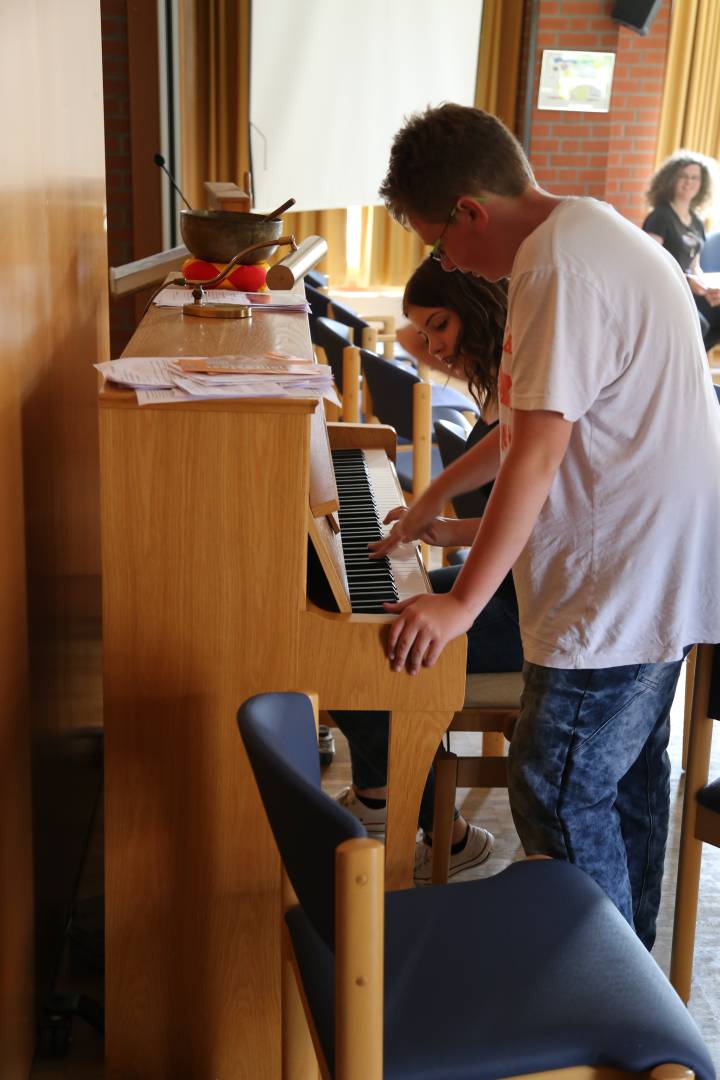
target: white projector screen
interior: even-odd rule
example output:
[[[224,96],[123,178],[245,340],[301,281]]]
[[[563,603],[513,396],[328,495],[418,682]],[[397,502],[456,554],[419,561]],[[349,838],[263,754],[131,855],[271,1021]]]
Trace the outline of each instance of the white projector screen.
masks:
[[[267,212],[292,196],[297,200],[296,210],[326,209],[379,204],[377,190],[386,172],[391,141],[407,114],[447,101],[473,105],[483,0],[453,0],[448,5],[426,0],[253,0],[251,11],[250,138],[256,207]]]

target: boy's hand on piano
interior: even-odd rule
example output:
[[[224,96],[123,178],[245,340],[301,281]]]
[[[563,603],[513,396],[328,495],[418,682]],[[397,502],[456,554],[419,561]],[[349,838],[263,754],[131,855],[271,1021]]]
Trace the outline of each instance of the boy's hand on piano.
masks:
[[[447,643],[467,631],[472,624],[473,618],[464,604],[449,593],[415,596],[396,603],[384,603],[384,609],[390,613],[398,613],[398,617],[390,627],[388,642],[388,654],[392,670],[398,672],[406,669],[411,674],[417,674],[422,666],[428,667],[433,666]]]

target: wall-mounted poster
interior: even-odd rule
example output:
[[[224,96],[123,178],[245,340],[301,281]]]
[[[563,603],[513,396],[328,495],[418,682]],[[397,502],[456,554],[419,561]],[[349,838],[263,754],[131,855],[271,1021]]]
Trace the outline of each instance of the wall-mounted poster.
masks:
[[[607,112],[609,108],[615,57],[614,53],[557,50],[543,50],[538,100],[538,109],[602,112]]]

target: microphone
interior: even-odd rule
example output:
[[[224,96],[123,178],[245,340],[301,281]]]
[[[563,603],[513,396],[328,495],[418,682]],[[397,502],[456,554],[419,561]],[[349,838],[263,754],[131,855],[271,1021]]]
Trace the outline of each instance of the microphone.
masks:
[[[180,197],[187,207],[188,209],[192,211],[192,207],[179,188],[166,166],[164,157],[159,153],[155,153],[153,160],[156,165],[166,174],[173,188]]]

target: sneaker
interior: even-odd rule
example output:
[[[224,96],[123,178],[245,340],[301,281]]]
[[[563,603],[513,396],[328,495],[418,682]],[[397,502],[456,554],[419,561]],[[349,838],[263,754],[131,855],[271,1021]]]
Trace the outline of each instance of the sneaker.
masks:
[[[455,854],[451,854],[449,863],[448,880],[452,878],[457,874],[468,869],[479,865],[486,861],[490,855],[494,844],[494,837],[488,830],[468,824],[468,830],[467,841],[463,849]],[[418,885],[426,885],[431,884],[432,876],[432,847],[421,840],[416,846],[414,870],[414,882]]]
[[[349,786],[342,789],[336,797],[337,802],[357,818],[365,828],[369,836],[376,838],[384,837],[386,825],[386,807],[378,808],[371,808],[365,805],[356,795],[353,788]]]

